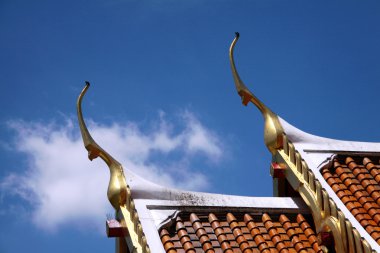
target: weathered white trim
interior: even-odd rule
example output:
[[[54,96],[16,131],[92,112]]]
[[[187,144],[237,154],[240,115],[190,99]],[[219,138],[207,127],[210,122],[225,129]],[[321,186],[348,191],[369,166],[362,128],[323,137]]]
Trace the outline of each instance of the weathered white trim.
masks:
[[[288,138],[294,144],[298,144],[302,145],[302,150],[306,151],[309,153],[321,153],[321,151],[328,153],[351,152],[380,153],[380,143],[370,142],[360,142],[341,140],[326,138],[310,134],[303,131],[293,126],[281,118],[279,118],[281,123]]]

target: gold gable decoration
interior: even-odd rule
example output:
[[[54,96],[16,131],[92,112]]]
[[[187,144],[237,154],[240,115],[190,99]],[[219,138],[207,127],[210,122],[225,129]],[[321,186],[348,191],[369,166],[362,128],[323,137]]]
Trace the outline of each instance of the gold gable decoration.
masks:
[[[90,83],[86,81],[86,84],[79,96],[77,102],[77,108],[78,120],[84,145],[88,152],[88,156],[90,160],[100,157],[107,165],[110,171],[110,179],[107,194],[109,200],[111,204],[120,217],[120,224],[122,225],[124,233],[128,245],[130,252],[145,253],[151,253],[145,236],[143,232],[142,227],[135,205],[133,198],[131,196],[131,191],[128,185],[127,185],[122,165],[107,152],[96,143],[89,132],[83,118],[81,103],[83,98],[90,86]],[[123,238],[117,238],[117,240],[123,240]]]
[[[307,164],[295,148],[293,143],[288,139],[285,133],[277,115],[273,112],[248,89],[241,80],[236,69],[233,55],[233,51],[236,43],[239,38],[239,33],[237,33],[231,45],[229,53],[232,73],[238,94],[241,96],[243,104],[246,105],[251,102],[258,108],[263,115],[265,121],[264,132],[265,143],[273,156],[273,161],[279,164],[285,171],[285,177],[294,190],[298,192],[309,207],[312,213],[319,241],[323,245],[323,239],[321,235],[324,233],[329,233],[333,235],[335,246],[335,251],[339,253],[367,253],[374,252],[369,244],[352,225],[350,221],[346,219],[342,211],[337,208],[336,204],[309,168]]]

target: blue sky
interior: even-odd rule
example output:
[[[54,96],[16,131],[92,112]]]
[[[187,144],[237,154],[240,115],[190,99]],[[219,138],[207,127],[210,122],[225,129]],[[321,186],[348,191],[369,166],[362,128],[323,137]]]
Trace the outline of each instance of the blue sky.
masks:
[[[84,114],[96,139],[127,167],[148,178],[154,178],[163,184],[187,189],[252,196],[272,196],[272,183],[269,174],[270,155],[263,142],[263,119],[256,108],[242,106],[234,88],[228,60],[228,48],[237,30],[241,35],[235,53],[237,67],[246,85],[273,110],[290,123],[305,131],[322,136],[346,140],[379,141],[380,26],[380,5],[378,1],[245,1],[215,0],[205,1],[143,0],[43,1],[1,0],[0,5],[0,97],[0,158],[2,162],[0,173],[0,253],[21,251],[36,252],[108,252],[113,250],[113,240],[106,238],[103,224],[111,208],[106,198],[107,168],[99,161],[89,162],[81,142],[75,116],[75,103],[86,79],[93,84],[84,100]]]

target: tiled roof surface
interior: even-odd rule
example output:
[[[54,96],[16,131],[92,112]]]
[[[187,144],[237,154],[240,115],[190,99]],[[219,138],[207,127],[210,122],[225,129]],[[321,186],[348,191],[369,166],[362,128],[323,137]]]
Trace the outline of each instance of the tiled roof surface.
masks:
[[[196,213],[186,214],[181,214],[171,226],[161,229],[160,234],[161,240],[167,253],[194,253],[203,252],[210,253],[214,252],[219,253],[235,253],[239,252],[248,253],[256,253],[260,252],[267,253],[293,253],[298,252],[309,253],[314,252],[323,253],[318,244],[316,234],[302,214],[274,215],[265,214],[231,213],[216,215],[212,213],[194,214]]]
[[[331,167],[322,169],[321,173],[327,182],[346,206],[347,208],[370,235],[380,244],[380,184],[380,172],[379,157],[365,157],[343,156],[337,156]]]

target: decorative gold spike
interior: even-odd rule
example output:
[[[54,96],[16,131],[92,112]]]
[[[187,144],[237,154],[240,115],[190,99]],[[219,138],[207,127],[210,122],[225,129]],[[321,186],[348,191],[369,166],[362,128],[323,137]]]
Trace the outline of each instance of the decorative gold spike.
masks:
[[[352,224],[351,223],[349,220],[345,220],[346,228],[347,239],[348,245],[348,252],[351,253],[355,253],[356,251],[354,240]]]
[[[341,232],[340,233],[339,221],[337,218],[330,216],[326,218],[325,218],[322,223],[321,225],[322,229],[322,231],[331,231],[332,235],[333,233],[335,248],[335,252],[342,252],[340,253],[346,252],[345,250]]]
[[[87,128],[83,118],[82,110],[81,105],[83,97],[88,89],[90,85],[90,83],[86,81],[86,85],[80,94],[77,101],[77,108],[78,120],[84,145],[88,152],[88,156],[90,160],[100,157],[108,166],[110,170],[110,180],[107,193],[108,198],[115,210],[118,210],[121,206],[125,204],[126,200],[127,186],[123,171],[121,164],[110,155],[96,143],[90,134]]]
[[[317,206],[323,207],[321,206],[323,206],[322,191],[322,186],[320,182],[318,181],[317,180],[315,184],[316,186],[316,191],[315,191],[316,193],[317,203],[318,201]]]
[[[288,155],[289,155],[289,146],[288,139],[285,133],[283,135],[283,149],[285,154]]]
[[[241,96],[243,105],[247,105],[250,101],[258,108],[263,115],[265,123],[264,130],[264,137],[265,143],[268,148],[273,155],[276,150],[282,147],[283,129],[277,115],[274,113],[253,94],[246,86],[241,79],[236,69],[234,58],[233,54],[235,45],[239,38],[239,33],[236,33],[236,36],[231,45],[229,51],[230,63],[233,76],[236,88],[239,95]]]
[[[363,253],[361,240],[361,236],[359,232],[358,232],[356,228],[353,228],[354,241],[355,241],[356,251],[354,252],[359,253]]]
[[[344,252],[349,252],[348,248],[347,235],[346,226],[345,217],[342,211],[338,210],[338,217],[340,229],[342,235],[343,241],[343,246],[345,250]]]

